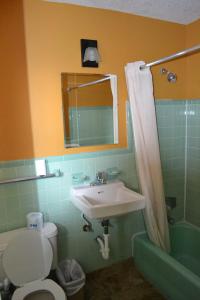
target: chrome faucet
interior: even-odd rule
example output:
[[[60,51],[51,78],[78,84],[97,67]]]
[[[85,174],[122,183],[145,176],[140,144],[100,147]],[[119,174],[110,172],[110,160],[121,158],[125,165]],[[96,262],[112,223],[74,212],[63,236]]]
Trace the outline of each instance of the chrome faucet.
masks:
[[[105,184],[107,183],[107,176],[106,172],[97,172],[96,177],[94,181],[90,183],[91,186]]]
[[[107,180],[107,176],[106,172],[97,172],[96,177],[96,181],[101,184],[106,184]]]

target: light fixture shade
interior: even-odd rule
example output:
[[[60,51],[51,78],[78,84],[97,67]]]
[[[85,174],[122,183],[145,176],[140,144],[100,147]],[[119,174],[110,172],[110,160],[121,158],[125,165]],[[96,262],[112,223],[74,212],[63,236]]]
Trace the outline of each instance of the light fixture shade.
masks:
[[[100,61],[100,56],[97,48],[95,47],[87,47],[85,50],[83,61],[84,62],[89,61],[99,63]]]
[[[81,39],[81,59],[82,67],[87,67],[98,68],[100,57],[98,50],[98,45],[97,40],[95,40]]]

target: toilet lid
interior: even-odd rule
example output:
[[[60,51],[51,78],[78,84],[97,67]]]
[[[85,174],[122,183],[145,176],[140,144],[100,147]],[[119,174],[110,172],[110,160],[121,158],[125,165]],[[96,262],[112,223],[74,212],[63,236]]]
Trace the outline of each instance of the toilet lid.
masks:
[[[17,286],[23,286],[26,284],[36,280],[41,280],[47,277],[49,274],[53,257],[52,247],[47,239],[40,232],[33,230],[28,230],[18,234],[15,238],[11,240],[3,254],[3,266],[6,274],[13,284]]]

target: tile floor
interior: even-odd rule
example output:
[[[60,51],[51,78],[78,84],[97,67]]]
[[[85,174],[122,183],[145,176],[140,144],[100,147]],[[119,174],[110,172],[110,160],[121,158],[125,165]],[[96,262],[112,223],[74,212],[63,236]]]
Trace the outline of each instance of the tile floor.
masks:
[[[135,266],[132,257],[130,259],[103,269],[93,272],[87,275],[87,280],[85,292],[86,296],[86,300],[165,300],[165,298],[149,283],[145,280],[141,274],[137,270]]]

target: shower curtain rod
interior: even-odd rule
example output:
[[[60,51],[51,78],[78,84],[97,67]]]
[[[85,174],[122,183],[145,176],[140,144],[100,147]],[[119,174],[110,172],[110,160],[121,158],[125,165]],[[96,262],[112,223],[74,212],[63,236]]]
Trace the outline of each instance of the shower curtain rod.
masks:
[[[140,65],[140,70],[142,70],[148,67],[149,67],[160,64],[164,62],[169,61],[182,56],[186,55],[186,54],[194,52],[200,50],[200,44],[199,44],[195,46],[184,50],[171,55],[160,59],[146,64],[141,66]]]
[[[94,81],[83,84],[82,84],[72,87],[67,88],[67,92],[69,92],[74,89],[79,88],[80,88],[96,84],[102,82],[103,82],[110,79],[111,78],[109,75],[108,77],[104,78]]]

